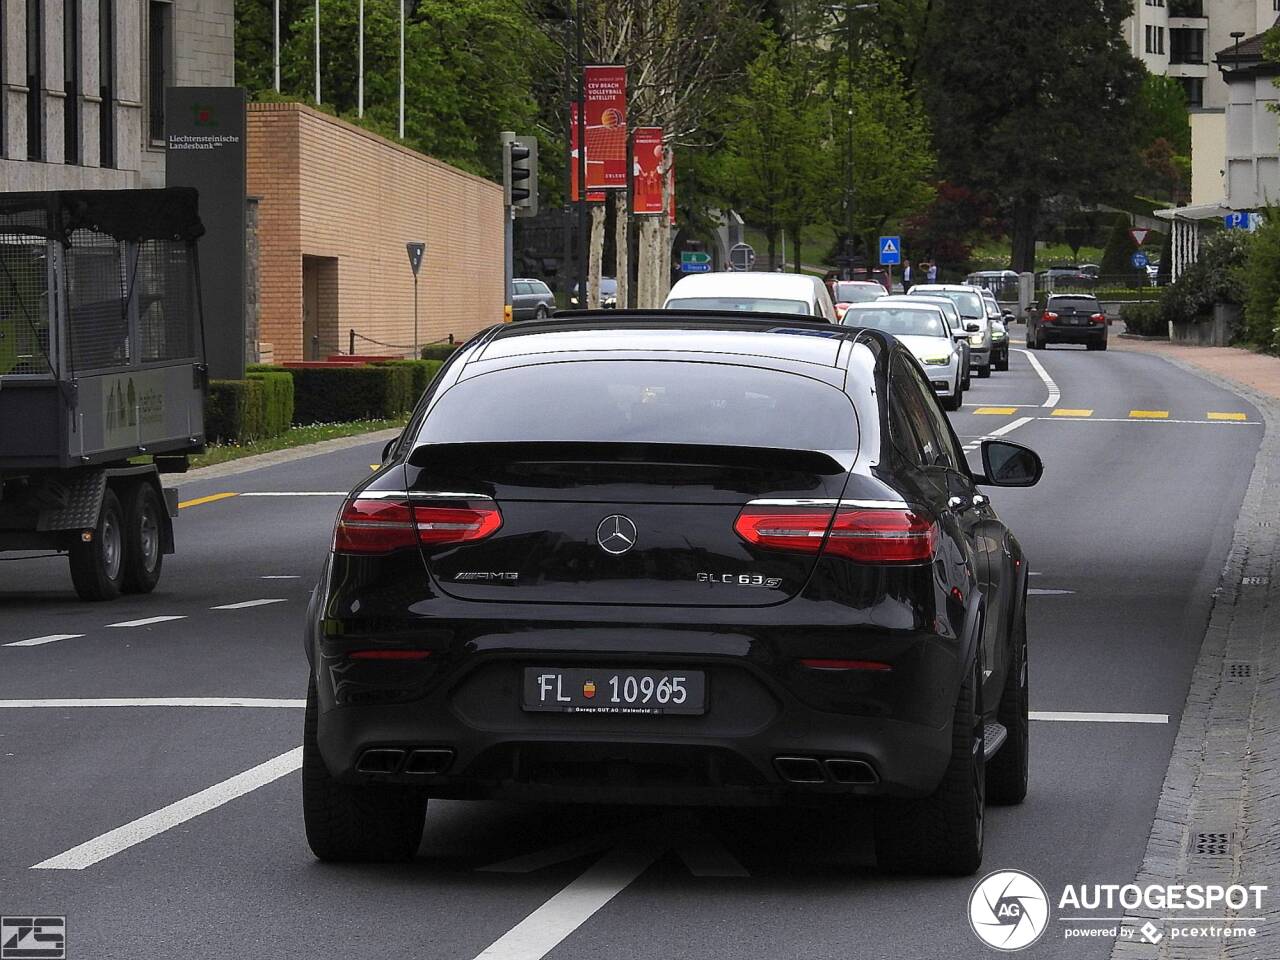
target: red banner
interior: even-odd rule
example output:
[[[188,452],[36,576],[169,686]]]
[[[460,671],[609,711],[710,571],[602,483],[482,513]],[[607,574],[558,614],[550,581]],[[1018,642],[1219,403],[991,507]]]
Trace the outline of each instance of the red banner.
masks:
[[[593,65],[584,67],[587,173],[587,189],[627,189],[627,123],[626,68],[621,65]]]
[[[638,215],[655,214],[659,215],[664,212],[662,171],[663,167],[663,131],[661,127],[639,127],[634,130],[633,147],[633,213]]]
[[[578,203],[579,196],[578,129],[578,103],[570,103],[570,184],[571,202]],[[587,198],[588,202],[603,202],[606,194],[597,190],[589,190]]]
[[[674,150],[667,153],[667,186],[669,201],[668,214],[669,226],[675,226],[677,221],[676,212],[676,186],[674,156]]]

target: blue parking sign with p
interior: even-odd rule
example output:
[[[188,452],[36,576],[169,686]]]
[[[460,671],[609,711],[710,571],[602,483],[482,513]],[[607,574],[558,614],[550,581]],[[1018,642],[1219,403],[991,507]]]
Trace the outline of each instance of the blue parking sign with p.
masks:
[[[901,238],[896,236],[879,237],[880,264],[885,266],[892,265],[897,265],[901,263]]]

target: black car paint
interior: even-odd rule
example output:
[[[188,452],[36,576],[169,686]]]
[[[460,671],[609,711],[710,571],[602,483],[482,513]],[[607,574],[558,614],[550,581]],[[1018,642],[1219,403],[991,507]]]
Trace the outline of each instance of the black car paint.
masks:
[[[413,782],[438,797],[505,796],[584,801],[754,803],[869,795],[922,796],[931,792],[948,760],[952,705],[976,655],[983,659],[983,709],[994,712],[1010,661],[1010,629],[1025,602],[1027,565],[1017,542],[978,492],[969,468],[912,470],[890,436],[885,397],[887,357],[902,349],[890,336],[849,330],[826,377],[841,380],[861,356],[869,381],[847,387],[858,412],[861,448],[852,469],[839,479],[845,499],[902,499],[937,518],[942,534],[934,564],[867,568],[823,555],[773,603],[716,601],[717,586],[701,585],[707,599],[670,601],[670,581],[657,580],[629,602],[573,603],[564,594],[528,601],[514,600],[509,586],[443,586],[428,553],[407,549],[378,558],[329,554],[308,611],[306,650],[319,696],[319,746],[332,775],[349,782]],[[524,713],[519,706],[521,669],[531,665],[698,668],[707,672],[710,708],[704,716],[637,717]],[[512,328],[497,327],[478,335],[456,352],[432,384],[385,463],[352,492],[405,490],[435,480],[413,454],[413,440],[434,403],[497,341],[513,337]],[[717,337],[728,351],[735,333],[767,329],[770,322],[803,334],[794,319],[643,318],[610,313],[609,320],[539,323],[539,329],[590,338],[599,327],[667,331],[673,339],[662,356],[674,358],[674,337],[688,337],[696,355]],[[880,774],[876,784],[789,784],[778,777],[772,757],[793,754],[867,758]],[[453,763],[437,776],[356,773],[354,764],[365,749],[384,746],[439,747],[453,751]],[[698,487],[704,499],[739,504],[757,493],[729,472]],[[816,670],[800,665],[801,657],[881,660],[894,668],[888,672]],[[611,484],[594,505],[602,518],[619,505],[653,501],[653,491]],[[349,651],[367,649],[429,649],[430,658],[417,662],[351,660]],[[813,367],[780,344],[771,358],[741,352],[733,361],[774,368]],[[810,479],[810,487],[792,480],[788,493],[832,495],[834,478]],[[543,362],[546,354],[520,355],[516,344],[501,363]],[[849,345],[855,339],[868,349],[873,361]],[[583,769],[599,775],[584,783]],[[732,560],[746,570],[749,557]]]

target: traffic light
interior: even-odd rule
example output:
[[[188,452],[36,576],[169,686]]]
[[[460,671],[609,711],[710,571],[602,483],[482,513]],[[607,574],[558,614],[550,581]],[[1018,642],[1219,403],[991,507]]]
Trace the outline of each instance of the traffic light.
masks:
[[[538,147],[536,137],[519,136],[505,141],[503,145],[504,202],[513,208],[517,217],[530,217],[536,215],[538,207],[537,160]]]

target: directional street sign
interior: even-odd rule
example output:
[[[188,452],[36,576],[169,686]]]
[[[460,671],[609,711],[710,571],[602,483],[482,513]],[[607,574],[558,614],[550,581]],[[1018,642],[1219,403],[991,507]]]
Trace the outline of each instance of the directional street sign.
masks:
[[[1132,228],[1129,232],[1134,244],[1140,248],[1151,231],[1144,228]]]
[[[680,267],[682,273],[699,273],[711,271],[711,254],[701,251],[682,251]]]
[[[886,236],[879,239],[879,259],[882,266],[901,264],[901,238],[897,236]]]
[[[414,277],[418,276],[425,252],[425,243],[421,242],[408,242],[406,245],[410,266]]]
[[[750,244],[740,243],[733,246],[729,252],[729,260],[730,268],[735,271],[750,271],[754,265],[756,257],[754,249]]]
[[[1131,263],[1134,268],[1139,269],[1145,269],[1148,265],[1149,261],[1147,255],[1141,251],[1137,251],[1131,255]]]

